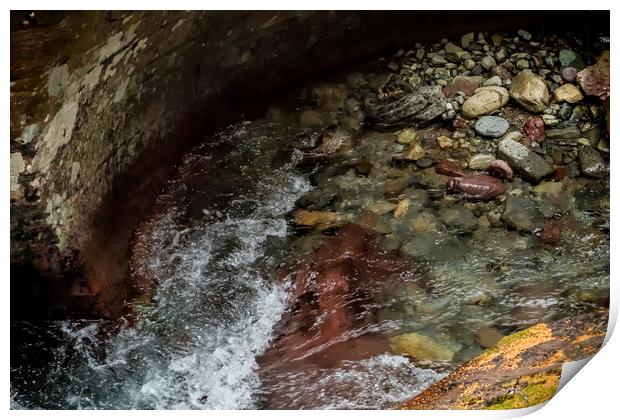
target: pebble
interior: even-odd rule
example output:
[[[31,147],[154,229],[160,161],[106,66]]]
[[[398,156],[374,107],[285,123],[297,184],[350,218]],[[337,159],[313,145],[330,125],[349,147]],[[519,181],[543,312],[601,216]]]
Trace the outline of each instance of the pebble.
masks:
[[[504,160],[527,180],[533,182],[539,182],[544,178],[549,176],[553,173],[553,169],[550,164],[537,154],[529,149],[525,146],[511,139],[506,138],[499,142],[498,151],[499,157]]]
[[[567,83],[557,88],[554,92],[554,97],[556,101],[561,102],[575,103],[583,99],[583,95],[578,87],[570,83]]]
[[[561,78],[568,82],[573,82],[576,78],[577,74],[577,70],[573,67],[566,67],[561,70]]]
[[[483,84],[483,86],[501,86],[502,84],[502,80],[500,77],[496,75],[486,80]]]
[[[507,120],[501,117],[495,116],[485,116],[477,120],[474,128],[476,132],[480,135],[484,137],[498,138],[502,136],[507,132],[509,128],[509,124]]]
[[[559,122],[557,118],[553,115],[549,114],[543,114],[542,116],[542,120],[546,126],[554,126],[558,124]]]
[[[509,99],[508,91],[502,87],[492,86],[477,88],[474,95],[469,98],[463,103],[462,112],[465,117],[472,118],[490,113],[506,105]]]
[[[518,103],[526,109],[535,113],[540,113],[548,106],[550,97],[546,82],[543,78],[535,74],[529,70],[523,70],[513,78],[510,90],[510,96]]]
[[[477,154],[470,159],[468,163],[468,167],[473,170],[485,170],[489,167],[492,162],[496,160],[495,156],[488,154]]]
[[[528,119],[524,125],[523,130],[529,139],[533,141],[538,142],[545,138],[545,125],[543,121],[540,117],[533,117]]]
[[[517,230],[524,231],[533,232],[543,227],[545,222],[544,216],[538,209],[533,201],[523,197],[509,196],[506,200],[504,210],[502,214],[502,220],[509,226]]]
[[[529,68],[529,61],[526,59],[521,59],[517,61],[516,65],[517,69],[523,70]]]
[[[477,228],[478,220],[470,210],[461,206],[452,206],[450,207],[445,207],[440,209],[438,214],[441,221],[449,227],[461,232],[471,232]]]
[[[604,176],[606,172],[606,167],[604,162],[599,152],[593,148],[589,146],[581,146],[578,157],[581,171],[584,175],[595,178],[600,178]]]
[[[475,61],[474,61],[471,59],[467,59],[464,61],[464,65],[466,69],[471,71],[476,65]]]
[[[521,38],[527,41],[529,41],[532,39],[532,35],[528,32],[524,30],[519,30],[517,33]]]
[[[581,137],[581,132],[578,127],[574,126],[566,126],[568,127],[546,130],[546,137],[549,139],[577,139]]]
[[[480,63],[483,68],[488,71],[489,70],[491,70],[496,64],[496,62],[494,58],[490,56],[484,56]]]

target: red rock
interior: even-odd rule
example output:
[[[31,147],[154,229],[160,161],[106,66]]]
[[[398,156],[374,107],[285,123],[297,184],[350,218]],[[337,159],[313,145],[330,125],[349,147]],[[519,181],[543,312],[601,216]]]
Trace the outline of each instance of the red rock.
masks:
[[[456,129],[462,128],[466,126],[466,121],[460,116],[458,116],[452,120],[452,124],[451,122],[453,128]]]
[[[503,179],[512,180],[514,176],[514,173],[512,169],[508,164],[508,163],[503,160],[499,160],[492,161],[488,168],[489,172]]]
[[[506,191],[506,186],[499,180],[493,177],[485,175],[478,176],[471,176],[451,178],[446,185],[448,191],[455,192],[461,192],[468,198],[476,200],[489,201],[502,194]]]
[[[586,95],[597,96],[601,99],[604,100],[609,97],[610,91],[610,55],[609,51],[605,51],[599,58],[596,64],[589,66],[582,70],[577,75],[577,81]]]
[[[555,182],[559,182],[563,180],[566,176],[566,171],[565,167],[561,166],[562,167],[558,167],[554,170],[553,179]]]
[[[480,87],[480,83],[479,79],[475,77],[461,76],[455,76],[451,83],[446,86],[443,90],[444,95],[448,98],[454,97],[458,91],[462,91],[468,96],[473,95],[475,90]]]
[[[542,141],[545,137],[545,126],[543,120],[539,117],[533,117],[528,119],[524,125],[523,130],[529,139],[533,141]]]
[[[542,230],[538,234],[540,238],[545,244],[552,245],[556,245],[560,242],[561,238],[561,226],[559,222],[554,220],[547,220]]]
[[[439,174],[448,176],[453,177],[462,177],[468,174],[457,164],[453,162],[446,160],[438,162],[435,166],[435,171]]]

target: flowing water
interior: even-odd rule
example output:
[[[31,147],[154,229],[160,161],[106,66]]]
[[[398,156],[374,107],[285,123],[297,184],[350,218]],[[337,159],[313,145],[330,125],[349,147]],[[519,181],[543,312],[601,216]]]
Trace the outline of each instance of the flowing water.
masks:
[[[299,122],[309,118],[298,109],[271,111],[266,119],[234,125],[211,137],[187,155],[150,214],[136,231],[131,259],[132,279],[140,295],[129,304],[128,315],[118,320],[13,321],[11,325],[11,403],[13,408],[162,409],[331,408],[394,408],[496,342],[500,337],[537,322],[565,317],[607,305],[609,289],[609,180],[575,176],[558,183],[546,183],[536,187],[518,180],[510,182],[506,196],[530,196],[549,220],[561,214],[562,240],[556,247],[543,243],[537,235],[507,228],[499,218],[503,202],[471,203],[446,194],[432,167],[395,165],[391,158],[404,150],[394,133],[360,132],[328,151],[315,152],[328,123],[312,128]],[[348,222],[322,228],[290,222],[299,209],[320,210],[321,216]],[[386,193],[387,185],[414,174],[402,191]],[[366,228],[340,237],[337,228],[354,222]],[[419,340],[404,351],[397,345],[400,336]],[[335,285],[342,278],[349,279],[344,295]],[[440,131],[439,125],[428,128],[434,142]],[[397,216],[395,208],[407,199],[407,208]],[[490,148],[482,140],[479,152]],[[457,218],[449,216],[456,207]]]

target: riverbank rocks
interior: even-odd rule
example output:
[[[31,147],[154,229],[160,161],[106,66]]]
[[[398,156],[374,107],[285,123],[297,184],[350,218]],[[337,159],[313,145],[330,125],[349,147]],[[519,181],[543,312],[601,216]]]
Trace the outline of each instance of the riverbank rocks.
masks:
[[[579,155],[578,155],[580,166],[581,171],[584,175],[595,178],[601,178],[605,175],[606,171],[606,167],[604,162],[601,156],[598,151],[593,148],[589,146],[582,146],[579,151]]]
[[[527,120],[523,127],[523,130],[528,138],[533,141],[539,142],[545,138],[545,125],[543,121],[540,117],[532,117]]]
[[[577,80],[581,88],[585,93],[586,95],[597,96],[601,99],[604,100],[609,97],[610,89],[610,55],[609,51],[605,51],[599,58],[596,64],[592,66],[588,66],[577,74]]]
[[[475,94],[463,102],[462,109],[463,115],[468,118],[473,118],[490,113],[504,106],[508,103],[509,97],[508,91],[504,87],[491,86],[476,89]]]
[[[397,128],[402,128],[406,126],[418,126],[425,125],[441,115],[446,110],[446,99],[442,91],[441,86],[436,85],[434,86],[424,86],[419,88],[414,92],[403,96],[393,101],[377,104],[370,104],[367,108],[368,115],[375,124],[375,128],[382,130],[389,130]]]
[[[570,83],[568,83],[561,86],[554,91],[554,97],[556,101],[561,102],[575,103],[583,99],[583,95],[578,87]]]
[[[501,117],[495,116],[485,116],[477,120],[474,128],[476,132],[480,135],[484,137],[498,138],[502,136],[507,132],[509,128],[509,124],[507,120]]]
[[[402,409],[513,409],[533,406],[544,403],[555,394],[560,379],[563,363],[575,360],[582,360],[595,354],[601,347],[606,333],[608,313],[603,311],[586,313],[547,323],[541,323],[504,337],[492,348],[460,366],[448,376],[437,382],[401,406]]]
[[[510,96],[518,103],[530,112],[536,113],[540,113],[548,106],[550,99],[549,92],[545,80],[541,77],[528,70],[523,70],[512,79],[512,83],[510,89]]]
[[[545,222],[543,214],[539,211],[534,202],[526,198],[513,196],[509,196],[505,202],[505,207],[503,212],[501,218],[507,225],[517,230],[531,232],[542,228]]]
[[[390,348],[394,354],[405,355],[412,358],[417,362],[448,362],[452,360],[454,356],[454,352],[436,340],[425,335],[413,332],[396,336],[390,339]]]
[[[504,160],[526,180],[536,183],[549,176],[553,173],[553,169],[550,164],[537,154],[525,146],[511,139],[504,139],[499,143],[498,150],[498,156]]]

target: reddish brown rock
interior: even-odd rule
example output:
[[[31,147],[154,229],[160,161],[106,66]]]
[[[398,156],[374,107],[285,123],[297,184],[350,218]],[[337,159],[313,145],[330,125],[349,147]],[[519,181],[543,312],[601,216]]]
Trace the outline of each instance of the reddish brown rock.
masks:
[[[455,96],[458,91],[462,91],[468,96],[472,96],[477,88],[480,86],[480,79],[476,77],[460,76],[456,76],[451,83],[446,86],[443,90],[444,95],[448,98]]]
[[[292,286],[288,312],[275,331],[279,336],[260,360],[263,375],[268,379],[278,372],[289,372],[310,367],[329,368],[344,360],[359,360],[388,351],[388,344],[385,339],[373,334],[359,335],[355,329],[372,321],[376,314],[367,308],[369,303],[380,300],[384,293],[399,284],[402,274],[409,271],[409,262],[403,254],[394,251],[388,252],[382,249],[375,234],[371,230],[355,225],[346,225],[333,237],[316,251],[297,264],[283,268],[277,275],[283,281],[290,282]]]
[[[529,139],[533,141],[542,141],[545,137],[545,126],[543,120],[539,117],[532,117],[527,120],[523,127],[523,130]]]
[[[439,174],[448,176],[453,177],[462,177],[467,176],[467,173],[456,163],[448,160],[444,160],[439,162],[435,166],[435,171]]]
[[[577,81],[586,95],[597,96],[601,99],[604,100],[609,97],[610,89],[610,55],[609,51],[605,51],[599,58],[596,64],[587,67],[577,74]]]
[[[458,192],[462,193],[468,198],[476,200],[489,201],[502,194],[506,191],[505,185],[499,180],[493,177],[485,175],[479,176],[471,176],[451,178],[446,185],[449,192]]]
[[[508,163],[502,160],[498,159],[490,163],[488,170],[490,173],[504,179],[512,180],[514,176],[514,172],[508,164]]]
[[[556,245],[560,242],[561,238],[561,225],[558,221],[552,220],[547,220],[543,228],[539,233],[539,237],[545,244],[552,245]]]

